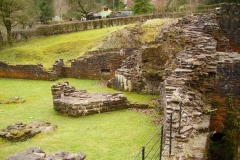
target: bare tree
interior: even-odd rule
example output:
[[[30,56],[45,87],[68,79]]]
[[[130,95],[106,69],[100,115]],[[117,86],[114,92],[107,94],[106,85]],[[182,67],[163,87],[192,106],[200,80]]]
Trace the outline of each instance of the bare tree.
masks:
[[[84,17],[88,18],[88,14],[91,12],[95,12],[99,10],[101,6],[99,6],[101,5],[97,3],[96,0],[68,0],[69,4],[71,7],[73,9],[80,12],[84,15]]]

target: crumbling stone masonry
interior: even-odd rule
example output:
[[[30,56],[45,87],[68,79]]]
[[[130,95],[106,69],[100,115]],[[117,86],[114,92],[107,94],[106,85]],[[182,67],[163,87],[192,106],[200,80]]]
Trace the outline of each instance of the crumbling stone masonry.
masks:
[[[124,60],[129,56],[131,55],[134,50],[135,49],[121,49],[123,50],[117,49],[119,50],[103,51],[97,50],[95,51],[87,52],[82,56],[78,58],[71,61],[71,67],[63,67],[63,71],[62,75],[63,77],[82,78],[97,79],[101,78],[104,79],[108,79],[114,76],[115,72],[120,66],[123,60]]]
[[[37,120],[27,124],[25,124],[21,122],[17,122],[14,124],[8,126],[7,129],[4,129],[0,130],[0,137],[7,139],[10,141],[16,142],[21,141],[26,141],[27,139],[32,137],[40,133],[47,133],[52,132],[56,130],[57,126],[52,124],[49,122],[37,121]]]
[[[52,69],[50,70],[46,70],[44,69],[42,64],[32,65],[9,65],[8,63],[0,61],[0,77],[3,78],[17,78],[24,79],[43,80],[54,80],[58,79],[62,77],[61,72],[62,74],[62,68],[64,64],[62,59],[60,59],[55,62]]]
[[[206,101],[206,95],[212,93],[220,95],[225,92],[239,93],[239,85],[237,80],[239,76],[239,65],[240,55],[235,52],[217,52],[217,42],[214,38],[216,33],[220,33],[220,28],[217,22],[216,14],[212,13],[213,14],[207,14],[183,18],[176,26],[171,26],[182,31],[180,35],[174,35],[176,39],[180,36],[185,36],[188,44],[183,50],[176,54],[176,57],[171,66],[165,69],[165,75],[161,90],[162,98],[160,107],[164,108],[165,119],[166,118],[173,114],[173,131],[176,131],[172,135],[172,156],[169,158],[164,156],[165,159],[204,159],[206,155],[206,147],[209,134],[210,116],[207,114],[212,111],[210,102]],[[212,129],[219,132],[224,132],[224,121],[219,121]],[[169,139],[170,137],[169,130],[167,130],[166,141],[165,140],[166,146],[169,145]],[[179,117],[180,105],[182,109],[181,113],[181,117]],[[181,125],[179,129],[179,120],[181,120]],[[165,127],[169,128],[167,124]]]
[[[52,70],[47,70],[42,67],[44,66],[40,64],[36,65],[9,65],[8,63],[0,61],[0,78],[14,78],[44,80],[56,80],[61,78],[65,78],[69,77],[74,78],[79,78],[98,79],[102,78],[103,79],[109,79],[114,77],[115,72],[121,65],[123,60],[124,60],[134,52],[134,49],[122,49],[107,51],[98,51],[100,50],[95,51],[87,52],[82,56],[78,58],[71,61],[71,66],[69,67],[64,65],[63,59],[57,60],[54,64]]]
[[[170,34],[164,32],[173,22],[172,20],[165,25],[161,27],[162,32],[158,34],[164,34],[160,38],[153,41],[146,43],[148,44],[144,43],[137,38],[133,39],[137,42],[133,43],[141,47],[138,48],[128,57],[124,60],[119,68],[115,72],[115,77],[110,79],[108,82],[108,86],[116,89],[130,91],[141,91],[146,92],[152,94],[159,94],[159,85],[163,80],[164,70],[169,64],[175,56],[174,54],[180,50],[185,45],[181,42],[185,41],[181,39],[176,41],[175,42],[173,34],[169,35]],[[136,28],[136,29],[132,31],[131,36],[138,37],[142,34],[141,29],[141,23]]]
[[[68,82],[63,82],[52,86],[51,91],[52,89],[53,103],[54,107],[55,111],[56,111],[62,114],[75,117],[82,116],[111,111],[123,109],[127,109],[127,99],[121,92],[115,93],[89,93],[85,90],[77,90],[72,86],[70,86]]]
[[[62,151],[60,151],[56,153],[52,153],[48,154],[43,151],[40,147],[29,147],[26,152],[17,153],[6,158],[6,160],[41,160],[61,160],[83,160],[87,157],[86,156],[85,154],[80,152],[75,154],[73,153]]]

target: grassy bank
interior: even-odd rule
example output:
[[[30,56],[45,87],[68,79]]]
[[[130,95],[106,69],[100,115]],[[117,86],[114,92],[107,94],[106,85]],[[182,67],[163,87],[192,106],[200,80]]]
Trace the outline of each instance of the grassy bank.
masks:
[[[124,27],[125,26],[117,26],[113,27],[105,28],[102,29],[90,30],[74,33],[46,37],[31,39],[29,41],[25,42],[14,43],[12,46],[5,46],[0,52],[0,61],[4,60],[11,64],[35,64],[40,63],[44,65],[44,67],[48,69],[51,68],[55,60],[63,58],[65,62],[69,64],[69,60],[76,58],[80,56],[85,52],[93,49],[99,46],[104,39],[111,33]]]
[[[56,132],[49,134],[41,134],[24,142],[10,142],[4,139],[0,139],[0,159],[5,159],[8,155],[24,151],[31,146],[40,146],[45,152],[50,153],[62,150],[75,153],[80,151],[87,154],[87,160],[93,160],[100,159],[105,160],[116,159],[121,160],[132,159],[134,156],[156,130],[158,126],[154,126],[152,122],[152,118],[146,115],[128,110],[123,110],[114,112],[97,114],[97,115],[75,118],[65,116],[57,114],[53,109],[51,93],[51,86],[58,82],[46,81],[18,80],[7,79],[0,79],[0,84],[1,88],[0,93],[0,100],[6,100],[14,96],[17,96],[26,100],[26,102],[21,104],[0,104],[0,129],[6,128],[9,125],[19,121],[26,123],[36,120],[48,121],[58,126],[58,130]],[[63,79],[60,81],[69,81],[71,86],[72,85],[79,89],[86,89],[90,92],[113,92],[115,91],[100,85],[99,81],[82,80],[72,79]],[[127,93],[128,99],[145,102],[150,96]]]

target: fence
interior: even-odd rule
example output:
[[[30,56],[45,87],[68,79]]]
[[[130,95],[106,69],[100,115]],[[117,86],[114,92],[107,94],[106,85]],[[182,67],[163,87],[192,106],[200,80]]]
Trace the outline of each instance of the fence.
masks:
[[[180,134],[181,124],[182,104],[182,102],[180,102],[177,106],[167,117],[163,123],[155,133],[149,140],[141,149],[133,159],[134,160],[161,160],[164,154],[166,154],[168,150],[168,157],[169,155],[170,157],[172,150],[172,138],[175,136],[172,134],[176,133]],[[178,118],[178,122],[179,124],[176,130],[173,130],[173,113],[176,113],[174,112],[178,112],[179,117]]]

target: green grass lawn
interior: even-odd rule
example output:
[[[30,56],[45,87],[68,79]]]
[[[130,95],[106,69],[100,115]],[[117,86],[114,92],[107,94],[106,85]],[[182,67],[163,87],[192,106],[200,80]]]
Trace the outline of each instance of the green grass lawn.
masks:
[[[45,68],[50,69],[55,61],[63,57],[65,64],[70,64],[69,60],[76,58],[80,56],[87,51],[94,49],[96,49],[107,36],[114,31],[121,29],[126,26],[114,26],[116,27],[111,27],[93,30],[90,30],[74,33],[59,35],[46,37],[30,39],[29,41],[25,42],[21,42],[15,43],[11,46],[5,46],[0,52],[0,61],[4,60],[11,64],[34,64],[41,63]]]
[[[147,141],[156,130],[159,127],[152,124],[153,117],[128,110],[123,110],[112,112],[99,114],[83,117],[74,118],[60,115],[54,111],[53,106],[51,92],[51,86],[57,83],[59,81],[44,81],[4,79],[0,79],[0,84],[1,88],[0,93],[0,100],[6,100],[9,98],[16,96],[25,99],[27,102],[20,104],[0,104],[0,129],[4,129],[9,125],[19,121],[24,123],[28,123],[34,120],[39,120],[48,121],[59,126],[56,132],[48,134],[40,134],[24,142],[10,142],[4,139],[0,138],[0,159],[5,159],[8,155],[25,151],[29,146],[40,146],[45,152],[50,153],[56,152],[62,150],[75,153],[82,152],[87,155],[87,160],[125,160],[132,159],[135,155]],[[99,81],[95,80],[62,79],[61,81],[69,81],[70,85],[74,86],[78,89],[86,89],[90,92],[113,92],[114,90],[101,86]],[[124,92],[124,94],[127,94],[129,100],[144,102],[148,102],[150,96]]]

